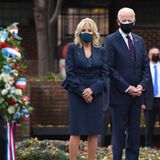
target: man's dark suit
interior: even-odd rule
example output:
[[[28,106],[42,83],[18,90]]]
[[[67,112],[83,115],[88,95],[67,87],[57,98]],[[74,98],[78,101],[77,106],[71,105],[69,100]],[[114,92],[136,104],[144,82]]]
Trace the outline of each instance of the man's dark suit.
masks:
[[[153,135],[154,127],[156,116],[157,114],[160,122],[160,98],[154,98],[153,88],[153,84],[152,79],[151,77],[150,80],[147,85],[146,90],[143,95],[142,101],[143,100],[142,104],[144,104],[146,108],[145,108],[144,112],[145,118],[146,127],[145,132],[145,146],[152,147],[153,147]]]
[[[6,160],[7,146],[7,134],[5,121],[2,119],[2,116],[0,116],[0,160]]]
[[[134,64],[130,55],[129,50],[122,36],[118,30],[116,32],[106,37],[104,42],[104,46],[106,50],[108,61],[110,73],[110,93],[109,97],[112,120],[112,142],[113,156],[113,160],[122,160],[122,152],[124,145],[124,140],[125,142],[126,156],[126,160],[138,160],[139,148],[140,117],[141,95],[134,98],[127,93],[126,91],[130,85],[135,86],[135,87],[139,84],[145,87],[149,78],[149,67],[148,62],[145,51],[143,39],[139,36],[133,33],[132,36],[135,48],[136,58],[136,63]]]

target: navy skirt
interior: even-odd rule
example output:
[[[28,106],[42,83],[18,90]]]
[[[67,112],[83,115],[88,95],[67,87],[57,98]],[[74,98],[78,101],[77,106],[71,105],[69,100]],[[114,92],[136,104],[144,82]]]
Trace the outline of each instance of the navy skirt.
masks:
[[[69,122],[70,134],[73,135],[88,135],[101,134],[102,132],[103,124],[103,120],[102,103],[102,93],[100,93],[93,97],[92,103],[88,103],[81,97],[74,93],[70,92],[68,92],[69,112]]]

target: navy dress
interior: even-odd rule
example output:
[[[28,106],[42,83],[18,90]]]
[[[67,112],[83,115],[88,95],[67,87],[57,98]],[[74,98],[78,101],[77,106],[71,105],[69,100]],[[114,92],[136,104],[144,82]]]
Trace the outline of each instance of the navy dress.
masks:
[[[103,123],[102,98],[102,93],[105,89],[106,80],[108,76],[108,70],[106,62],[107,62],[105,54],[104,49],[100,47],[99,48],[93,47],[92,48],[92,53],[90,58],[86,58],[85,55],[84,49],[83,47],[81,48],[76,45],[72,44],[68,47],[67,51],[66,64],[66,73],[67,77],[66,79],[62,84],[62,85],[68,92],[69,115],[70,133],[72,135],[84,135],[101,134],[103,126],[102,127]],[[86,88],[91,88],[93,92],[93,99],[91,103],[87,103],[82,96],[83,90]]]

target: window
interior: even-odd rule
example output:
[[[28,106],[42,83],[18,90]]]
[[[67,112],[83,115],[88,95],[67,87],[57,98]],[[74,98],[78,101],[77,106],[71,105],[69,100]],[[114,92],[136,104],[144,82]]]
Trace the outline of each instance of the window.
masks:
[[[103,38],[105,36],[109,33],[108,32],[109,19],[108,14],[108,9],[104,8],[90,8],[92,9],[84,8],[70,8],[62,10],[62,12],[60,16],[59,14],[58,23],[58,41],[60,45],[62,43],[60,42],[67,38],[72,37],[73,39],[74,33],[74,32],[78,23],[79,23],[81,19],[88,17],[93,19],[96,23],[98,27],[99,32]]]
[[[2,27],[5,26],[9,25],[14,22],[19,22],[20,25],[25,26],[33,26],[34,22],[33,11],[33,3],[29,2],[0,2],[0,24]]]

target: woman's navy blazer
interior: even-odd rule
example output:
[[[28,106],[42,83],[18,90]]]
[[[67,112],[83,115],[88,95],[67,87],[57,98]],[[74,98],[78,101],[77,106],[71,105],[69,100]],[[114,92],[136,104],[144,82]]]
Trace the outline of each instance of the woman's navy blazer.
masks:
[[[88,66],[88,62],[89,59],[85,57],[85,55],[84,48],[74,44],[70,44],[67,49],[66,64],[65,62],[66,70],[66,78],[62,85],[65,89],[69,91],[77,94],[81,96],[84,90],[84,89],[89,87],[93,91],[93,95],[95,95],[103,91],[106,86],[106,81],[108,77],[108,70],[106,56],[104,48],[100,47],[96,47],[92,46],[91,53],[92,51],[91,57],[92,55],[92,64]]]

